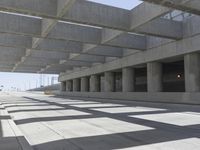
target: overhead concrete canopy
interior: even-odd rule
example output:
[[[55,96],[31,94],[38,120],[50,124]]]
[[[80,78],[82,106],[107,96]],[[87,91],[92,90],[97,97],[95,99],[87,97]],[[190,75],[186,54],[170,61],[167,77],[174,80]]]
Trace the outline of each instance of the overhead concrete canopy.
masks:
[[[11,72],[46,73],[58,74],[62,72],[69,72],[75,70],[84,69],[99,64],[103,64],[114,60],[121,59],[125,56],[137,53],[137,55],[155,46],[156,40],[160,39],[168,41],[182,40],[185,35],[183,28],[183,23],[184,19],[178,20],[166,16],[174,12],[174,9],[185,11],[190,13],[199,14],[200,10],[198,6],[200,5],[200,1],[188,0],[186,3],[184,0],[172,1],[172,3],[162,2],[155,0],[147,0],[131,10],[113,7],[85,0],[47,0],[43,1],[39,0],[0,0],[0,7],[0,71]],[[179,11],[182,15],[184,12]]]

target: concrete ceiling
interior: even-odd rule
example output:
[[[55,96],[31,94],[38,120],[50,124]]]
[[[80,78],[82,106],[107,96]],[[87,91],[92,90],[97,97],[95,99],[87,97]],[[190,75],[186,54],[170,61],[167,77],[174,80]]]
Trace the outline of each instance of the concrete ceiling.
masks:
[[[84,0],[24,0],[0,0],[0,58],[0,71],[13,72],[49,73],[58,74],[62,72],[71,71],[78,69],[90,67],[97,64],[101,64],[116,59],[124,57],[125,55],[147,50],[151,46],[153,42],[149,42],[149,37],[154,39],[159,38],[170,40],[178,40],[183,38],[182,22],[164,18],[163,16],[171,12],[175,9],[184,10],[191,13],[199,14],[200,10],[200,2],[197,0],[189,0],[186,2],[183,0],[172,1],[169,3],[165,0],[161,2],[157,0],[147,0],[132,10],[127,10],[104,5]]]

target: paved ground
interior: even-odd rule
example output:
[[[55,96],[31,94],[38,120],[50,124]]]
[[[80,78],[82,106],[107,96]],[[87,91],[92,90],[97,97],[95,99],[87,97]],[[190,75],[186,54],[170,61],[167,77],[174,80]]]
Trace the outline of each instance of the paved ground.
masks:
[[[78,98],[65,98],[49,96],[45,96],[41,94],[21,93],[8,93],[10,94],[0,93],[0,150],[28,150],[32,148],[36,150],[113,150],[111,149],[120,150],[200,150],[200,106],[184,105],[175,105],[151,103],[144,103],[124,101],[106,100],[96,100],[92,99],[82,100]]]

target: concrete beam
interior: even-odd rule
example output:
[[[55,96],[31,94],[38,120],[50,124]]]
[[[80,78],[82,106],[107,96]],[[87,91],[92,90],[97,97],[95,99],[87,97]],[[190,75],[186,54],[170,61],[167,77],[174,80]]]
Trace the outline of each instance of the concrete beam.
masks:
[[[51,51],[37,50],[31,50],[29,56],[31,57],[40,58],[47,59],[45,58],[52,59],[56,59],[60,60],[63,59],[67,59],[69,55],[68,53],[62,52]]]
[[[127,10],[117,8],[100,4],[95,3],[87,1],[77,0],[77,1],[71,9],[63,18],[64,18],[71,21],[75,21],[81,23],[87,24],[104,27],[121,29],[125,30],[128,29],[129,25],[129,11]]]
[[[101,43],[105,45],[115,46],[119,46],[120,47],[133,49],[144,50],[146,49],[146,37],[141,35],[139,35],[123,32],[118,30],[108,29],[103,29],[102,32],[102,41]]]
[[[57,15],[53,17],[62,17],[67,20],[74,22],[77,22],[91,25],[95,25],[108,28],[121,30],[126,31],[134,31],[134,29],[148,22],[165,14],[170,11],[168,8],[159,6],[154,6],[154,4],[144,3],[135,8],[130,12],[126,10],[121,9],[107,6],[99,4],[86,1],[78,0],[77,1],[73,0],[59,0],[58,3]],[[53,18],[49,19],[47,14],[47,19],[42,20],[42,27],[41,34],[42,32],[42,37],[46,37],[54,27],[57,23]],[[14,8],[16,7],[15,5],[8,7],[12,10],[19,11],[19,8]],[[151,32],[149,33],[146,30],[146,34],[153,34]],[[7,7],[4,1],[3,7]],[[90,15],[93,14],[97,14],[98,16],[94,15]],[[21,9],[25,9],[27,8],[23,8]],[[20,1],[22,4],[23,2]],[[93,11],[93,13],[90,12]]]
[[[96,25],[113,29],[117,28],[118,30],[131,31],[140,26],[156,18],[169,12],[169,9],[164,7],[158,6],[155,7],[154,4],[144,3],[135,8],[130,12],[126,10],[121,9],[107,6],[90,2],[78,0],[76,2],[71,0],[60,0],[58,5],[58,11],[57,16],[53,16],[56,17],[62,17],[64,14],[64,18],[73,22],[79,22],[92,25]],[[42,25],[42,30],[41,32],[43,37],[47,36],[57,23],[54,19],[44,19]],[[92,15],[91,14],[98,14],[98,17]],[[9,9],[14,9],[15,11],[14,5]],[[17,10],[19,11],[20,10],[16,8],[16,12]],[[67,13],[63,12],[64,9]],[[91,10],[95,12],[91,13]],[[108,12],[110,12],[109,15],[108,14],[107,16]],[[128,21],[131,20],[131,23]],[[69,9],[70,7],[71,5],[71,9]],[[91,17],[87,17],[90,16],[91,15]],[[5,4],[4,5],[6,8]],[[90,9],[87,8],[92,8]],[[81,12],[83,11],[84,13]]]
[[[48,38],[62,39],[66,40],[70,40],[82,42],[91,43],[100,43],[101,39],[101,29],[97,28],[90,27],[88,26],[84,26],[76,24],[64,23],[65,22],[60,22],[52,29],[53,30],[49,33]]]
[[[56,70],[62,72],[64,72],[69,69],[73,69],[71,68],[73,67],[62,64],[61,65],[59,64],[52,64],[47,66],[46,65],[46,70],[50,70],[48,71],[52,70]]]
[[[41,35],[43,38],[47,37],[49,33],[56,25],[58,21],[57,20],[49,19],[43,19],[41,23]],[[58,6],[56,10],[57,10],[57,15],[55,16],[59,17],[62,17],[67,11],[70,7],[75,1],[76,0],[58,0],[56,6]],[[42,42],[42,39],[35,39],[32,43],[32,48],[36,48],[39,44],[40,43]],[[16,66],[13,68],[13,72],[15,70],[18,65],[14,65]],[[26,59],[27,55],[22,58]],[[23,62],[24,60],[20,62],[17,63],[19,64]]]
[[[136,31],[140,33],[144,33],[150,35],[154,35],[158,36],[158,34],[161,33],[159,36],[163,36],[163,34],[166,30],[161,28],[158,29],[160,29],[159,32],[155,32],[154,28],[147,27],[143,27],[143,30],[137,30],[136,28],[142,26],[140,25],[144,25],[150,21],[159,17],[169,12],[169,9],[164,7],[155,7],[155,5],[146,3],[142,3],[131,11],[130,16],[130,21],[131,19],[130,26],[131,27],[129,27],[131,31]],[[142,50],[146,49],[146,37],[132,34],[124,33],[126,32],[116,30],[108,29],[104,29],[102,32],[102,43],[110,44],[117,43],[120,45],[126,45],[134,49],[137,49]],[[169,37],[165,33],[164,36]],[[125,41],[126,41],[126,43],[122,43]],[[131,44],[132,42],[132,46]]]
[[[16,62],[14,61],[16,60],[11,60],[13,59],[5,61],[4,60],[0,60],[0,63],[2,67],[5,66],[14,66]]]
[[[150,21],[151,21],[162,16],[163,15],[164,15],[169,12],[170,12],[170,9],[166,8],[167,7],[158,6],[153,4],[147,3],[143,3],[141,4],[135,8],[131,10],[131,22],[130,29],[133,30],[138,27],[147,23]]]
[[[195,14],[200,15],[200,4],[199,0],[169,0],[171,1],[159,0],[160,1],[156,0],[142,0],[144,1],[153,3],[167,7],[175,9],[180,10],[191,13]]]
[[[108,71],[136,65],[138,65],[153,61],[155,61],[172,57],[181,56],[188,53],[197,52],[199,51],[200,43],[200,36],[198,35],[194,35],[194,36],[183,39],[178,41],[174,41],[161,46],[152,48],[146,51],[143,51],[120,59],[100,65],[92,67],[88,69],[81,71],[74,72],[67,75],[60,76],[59,80],[62,81],[62,80],[71,79],[72,77],[76,77],[87,76],[91,74],[102,73],[106,71]]]
[[[18,66],[15,70],[15,72],[28,72],[26,71],[32,72],[36,72],[40,70],[40,66],[27,66],[22,65]]]
[[[0,33],[0,45],[5,46],[9,46],[21,48],[31,48],[32,44],[32,38],[28,36],[17,35],[15,34],[4,33]]]
[[[71,55],[70,60],[75,60],[88,62],[95,63],[96,62],[101,63],[105,62],[105,57],[103,56],[98,56],[86,54],[80,54],[82,55],[78,55],[72,56]]]
[[[78,53],[82,51],[82,43],[76,42],[65,40],[48,39],[46,37],[46,39],[42,39],[42,42],[38,44],[38,47],[37,45],[36,49],[41,50],[57,51],[70,52],[74,53]],[[33,38],[33,42],[38,39],[39,38]]]
[[[0,45],[2,45],[20,48],[22,47],[30,49],[34,51],[36,50],[47,51],[47,53],[53,53],[57,52],[60,53],[65,52],[78,53],[82,53],[82,48],[84,53],[88,53],[89,54],[107,56],[122,57],[122,49],[118,47],[108,46],[98,46],[94,45],[95,48],[93,49],[88,45],[93,45],[91,44],[84,44],[84,47],[82,46],[83,44],[79,42],[75,42],[66,40],[46,39],[38,38],[33,38],[33,44],[35,40],[36,41],[42,41],[35,48],[31,48],[31,38],[27,36],[17,35],[13,34],[9,34],[5,33],[6,34],[0,34]],[[89,51],[88,49],[89,47]]]
[[[0,55],[4,57],[9,56],[16,57],[20,57],[25,54],[25,49],[23,48],[17,48],[4,46],[0,46]]]
[[[78,0],[74,1],[75,0],[58,0],[58,4],[56,0],[47,0],[44,2],[40,2],[40,0],[31,0],[27,2],[26,0],[2,0],[0,3],[0,9],[2,10],[6,10],[10,12],[15,12],[24,14],[28,14],[41,17],[52,19],[57,19],[61,20],[72,21],[80,23],[87,23],[87,24],[113,28],[127,29],[129,25],[129,11],[127,10],[122,9],[104,5],[95,3],[93,2]]]
[[[60,62],[56,59],[47,59],[41,58],[31,57],[27,57],[26,60],[21,64],[31,65],[40,66],[44,67],[42,66],[47,66],[47,65],[59,63]]]
[[[56,16],[58,17],[62,17],[71,7],[75,2],[77,0],[58,0],[57,3],[57,10],[56,8],[57,12]],[[43,37],[47,37],[48,35],[51,31],[56,25],[58,22],[57,20],[53,19],[46,19],[46,18],[42,20],[41,29],[41,36]],[[37,46],[41,41],[42,40],[38,40],[34,42],[32,46],[33,48],[37,47]]]
[[[91,44],[84,44],[83,48],[83,52],[88,54],[92,54],[106,56],[121,57],[123,56],[123,49],[121,48],[108,46],[104,46],[102,45],[98,46]]]
[[[47,0],[43,1],[39,0],[28,0],[30,1],[24,0],[1,0],[0,3],[0,9],[3,10],[16,13],[16,12],[21,13],[27,14],[30,15],[39,16],[41,17],[45,15],[52,16],[56,15],[56,12],[57,0]]]
[[[155,36],[167,38],[172,39],[179,39],[183,38],[183,23],[178,21],[168,20],[170,19],[157,18],[159,19],[156,19],[147,23],[136,28],[135,27],[135,31],[141,33]]]
[[[91,63],[89,62],[82,61],[70,60],[65,60],[62,62],[61,60],[60,64],[63,64],[69,66],[79,67],[83,66],[87,67],[91,67]]]
[[[1,19],[0,26],[0,32],[6,33],[10,33],[26,35],[32,35],[39,36],[41,32],[41,20],[39,19],[33,18],[22,16],[10,14],[4,13],[0,13],[0,21]]]

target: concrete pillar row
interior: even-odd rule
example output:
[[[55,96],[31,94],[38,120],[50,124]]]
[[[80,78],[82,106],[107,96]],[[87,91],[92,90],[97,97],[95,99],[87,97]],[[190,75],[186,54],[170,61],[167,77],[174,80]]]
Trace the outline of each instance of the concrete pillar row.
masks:
[[[60,92],[61,91],[63,92],[66,91],[66,81],[65,81],[61,82]]]
[[[74,79],[73,80],[73,91],[76,92],[80,91],[80,79],[78,78]]]
[[[184,56],[184,60],[185,80],[185,88],[186,92],[200,92],[200,54],[196,53],[191,53],[193,54],[188,54]]]
[[[104,75],[105,76],[104,79],[104,88],[105,92],[114,92],[115,88],[115,79],[114,72],[105,72]]]
[[[68,80],[67,82],[66,80],[66,91],[71,92],[69,91],[73,91],[73,81],[72,80]]]
[[[162,79],[162,64],[158,62],[149,62],[151,63],[147,63],[147,82],[148,92],[161,92],[163,90]]]
[[[87,77],[82,77],[81,80],[81,92],[88,92],[89,90],[89,78]]]
[[[122,91],[125,92],[133,92],[135,89],[135,72],[134,68],[128,67],[124,68],[122,70]]]
[[[98,75],[91,75],[90,80],[90,92],[100,92],[100,76]]]

